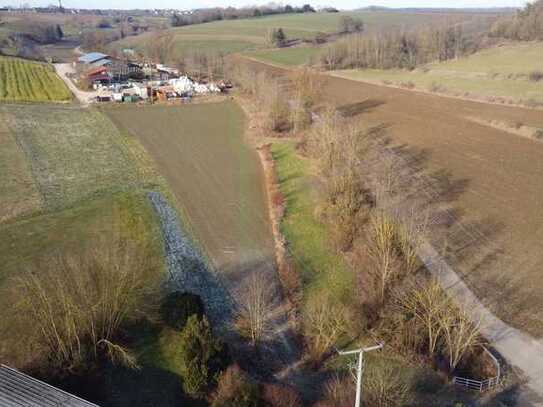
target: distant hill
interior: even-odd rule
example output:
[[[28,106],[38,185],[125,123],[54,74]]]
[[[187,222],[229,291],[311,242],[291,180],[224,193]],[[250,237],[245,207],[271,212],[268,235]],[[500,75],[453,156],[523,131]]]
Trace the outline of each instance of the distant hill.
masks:
[[[381,6],[374,6],[369,6],[357,9],[356,11],[371,12],[398,12],[421,13],[475,13],[504,14],[516,12],[519,8],[509,7],[481,8],[393,8]]]

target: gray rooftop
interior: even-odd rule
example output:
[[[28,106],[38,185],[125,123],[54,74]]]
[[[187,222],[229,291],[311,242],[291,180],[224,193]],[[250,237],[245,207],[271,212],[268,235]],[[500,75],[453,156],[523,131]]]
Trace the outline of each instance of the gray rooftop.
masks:
[[[79,62],[85,63],[89,64],[105,58],[109,58],[109,56],[105,54],[98,52],[93,52],[82,55],[78,58]]]
[[[100,407],[95,404],[86,401],[29,376],[17,370],[4,365],[0,365],[0,407]]]

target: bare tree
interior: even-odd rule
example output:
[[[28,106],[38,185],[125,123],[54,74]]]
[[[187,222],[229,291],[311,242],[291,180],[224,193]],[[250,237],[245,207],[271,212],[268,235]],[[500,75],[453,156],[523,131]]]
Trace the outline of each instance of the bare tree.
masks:
[[[294,131],[298,131],[303,130],[308,127],[312,122],[312,109],[319,100],[322,88],[322,81],[319,75],[314,73],[305,67],[294,71],[290,76],[290,80],[292,92],[290,103],[291,105],[291,120],[293,124]]]
[[[391,281],[400,272],[400,260],[395,246],[396,230],[397,226],[394,220],[381,211],[377,211],[371,217],[369,229],[368,252],[373,264],[370,271],[374,276],[377,282],[381,303],[384,303],[386,291]]]
[[[464,309],[453,307],[449,307],[447,313],[442,315],[440,320],[442,333],[449,362],[450,371],[453,371],[460,362],[465,354],[479,344],[480,340],[480,334],[481,320],[473,322],[470,317]]]
[[[268,279],[256,273],[252,273],[245,284],[244,283],[238,293],[238,304],[239,312],[235,323],[238,330],[242,336],[249,338],[253,346],[257,347],[271,328],[271,321],[273,310],[273,289],[270,288],[274,285]]]
[[[122,242],[116,245],[106,244],[99,245],[97,249],[83,254],[78,257],[59,256],[42,262],[39,269],[29,270],[19,278],[19,309],[35,330],[35,346],[42,342],[48,350],[48,357],[57,367],[70,369],[83,366],[88,359],[94,360],[100,355],[106,356],[117,362],[124,362],[131,367],[135,366],[134,360],[129,356],[128,351],[115,343],[119,328],[128,321],[138,318],[149,304],[159,280],[160,273],[149,251],[130,243]]]
[[[332,300],[329,295],[323,297],[314,299],[308,304],[304,310],[304,330],[309,342],[309,348],[311,355],[314,360],[319,360],[341,337],[347,333],[351,324],[352,312],[340,304]]]
[[[426,283],[417,284],[409,290],[396,295],[397,301],[403,311],[415,317],[415,323],[419,323],[426,335],[429,356],[435,355],[437,350],[437,346],[441,338],[443,331],[442,317],[451,305],[449,299],[441,288],[437,280],[433,279]]]
[[[397,230],[397,237],[398,243],[402,256],[403,263],[405,270],[408,274],[414,273],[418,268],[420,264],[418,253],[421,246],[424,242],[424,236],[428,223],[427,216],[422,216],[411,212],[410,216],[406,217],[400,221]]]
[[[364,375],[363,394],[364,405],[370,406],[381,407],[405,406],[411,404],[412,400],[411,386],[407,378],[402,376],[403,369],[389,361],[385,363],[374,364],[374,363],[369,364],[367,374]]]
[[[428,351],[428,355],[431,357],[437,354],[445,354],[449,362],[449,367],[452,372],[465,354],[479,344],[481,321],[473,322],[465,309],[456,306],[441,287],[437,280],[432,279],[427,282],[417,284],[406,292],[397,292],[395,297],[398,305],[407,314],[413,316],[415,324],[419,324],[425,334]]]
[[[349,250],[365,217],[362,210],[367,202],[363,184],[363,174],[361,163],[368,146],[367,133],[363,131],[358,123],[352,124],[343,123],[336,111],[329,107],[322,115],[315,127],[308,137],[308,149],[311,154],[318,159],[319,168],[326,194],[323,212],[332,228],[334,241],[341,251]]]

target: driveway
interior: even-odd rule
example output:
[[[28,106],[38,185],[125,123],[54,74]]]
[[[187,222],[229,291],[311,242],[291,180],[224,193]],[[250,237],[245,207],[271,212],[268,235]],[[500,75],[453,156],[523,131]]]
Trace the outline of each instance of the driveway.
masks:
[[[73,94],[83,107],[85,107],[92,103],[95,98],[99,93],[95,91],[85,91],[78,89],[68,75],[75,73],[75,70],[70,63],[59,63],[54,65],[55,71],[59,76],[65,83]]]

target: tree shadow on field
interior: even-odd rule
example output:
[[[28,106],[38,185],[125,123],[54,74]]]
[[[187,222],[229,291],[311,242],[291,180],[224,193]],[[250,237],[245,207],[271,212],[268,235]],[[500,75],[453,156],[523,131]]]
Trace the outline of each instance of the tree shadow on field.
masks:
[[[366,99],[366,100],[359,102],[352,103],[343,105],[337,107],[337,111],[342,117],[347,118],[351,118],[359,115],[363,113],[368,113],[372,111],[376,108],[386,103],[384,100],[374,99]]]
[[[493,309],[498,310],[501,317],[515,313],[514,319],[516,323],[520,314],[532,324],[536,324],[543,329],[543,321],[536,322],[537,316],[530,317],[537,304],[543,305],[543,298],[534,294],[533,289],[527,286],[526,281],[521,279],[519,273],[504,273],[502,269],[507,257],[503,240],[505,236],[505,224],[498,219],[457,207],[457,203],[470,185],[469,179],[457,178],[449,171],[443,169],[429,168],[429,151],[410,147],[404,144],[394,146],[385,134],[377,146],[376,152],[364,169],[373,176],[371,191],[385,191],[376,197],[378,206],[401,218],[424,226],[426,238],[452,268],[467,280],[469,285],[484,303],[491,304]],[[506,297],[507,301],[499,301]]]
[[[248,341],[236,341],[231,350],[235,360],[248,371],[254,372],[262,378],[271,379],[274,374],[293,364],[301,358],[301,348],[298,337],[290,324],[289,311],[276,268],[274,256],[256,258],[244,262],[243,260],[220,271],[233,298],[235,298],[238,312],[255,297],[254,284],[255,279],[262,284],[262,295],[264,303],[264,314],[269,328],[256,350]]]

